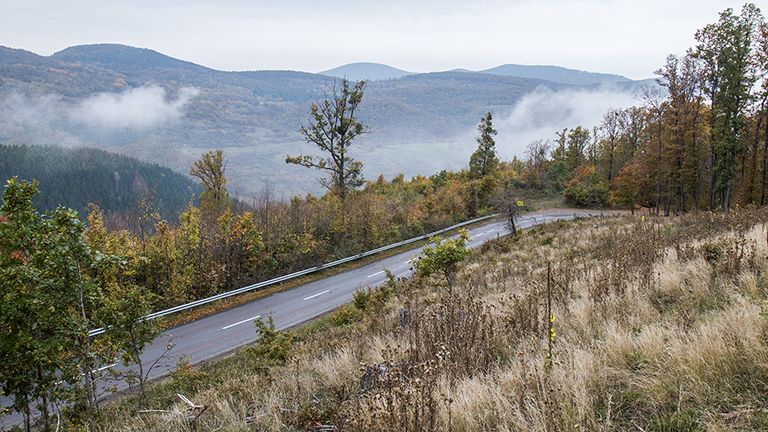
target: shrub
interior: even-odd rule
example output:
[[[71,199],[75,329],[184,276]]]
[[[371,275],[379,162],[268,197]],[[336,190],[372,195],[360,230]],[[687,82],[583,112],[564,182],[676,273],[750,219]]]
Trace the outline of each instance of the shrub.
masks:
[[[609,204],[609,189],[606,183],[602,182],[592,184],[588,184],[578,183],[569,185],[564,192],[564,196],[568,204],[578,207],[607,207]]]
[[[353,297],[353,304],[358,310],[363,311],[367,308],[371,298],[371,294],[370,290],[365,290],[361,289],[354,292]]]
[[[360,317],[359,310],[354,307],[350,305],[345,305],[340,307],[331,314],[330,318],[332,325],[339,327],[351,324],[357,321]]]
[[[176,392],[185,393],[195,393],[207,381],[208,377],[207,373],[201,370],[196,368],[191,365],[189,356],[182,356],[178,361],[175,368],[171,373],[171,385]]]
[[[252,353],[273,363],[279,364],[283,364],[290,358],[293,344],[293,337],[290,332],[278,332],[275,328],[271,313],[266,324],[260,317],[255,322],[260,336],[255,346],[251,350]]]
[[[714,265],[721,261],[723,258],[725,253],[721,245],[716,243],[708,243],[710,242],[704,244],[701,248],[701,252],[703,257],[709,264]]]

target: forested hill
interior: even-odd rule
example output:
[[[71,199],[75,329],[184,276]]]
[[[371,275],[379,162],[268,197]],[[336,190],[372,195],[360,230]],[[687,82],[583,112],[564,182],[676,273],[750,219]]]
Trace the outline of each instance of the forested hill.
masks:
[[[53,146],[0,145],[0,180],[4,183],[13,176],[30,180],[35,179],[40,182],[40,191],[35,198],[35,205],[42,210],[51,210],[60,205],[76,209],[83,215],[90,203],[98,204],[106,213],[126,214],[136,211],[138,200],[151,191],[154,195],[153,205],[163,218],[171,220],[176,218],[179,210],[187,204],[193,195],[199,193],[200,187],[190,179],[167,168],[154,164],[142,162],[136,159],[97,149],[85,148],[70,149]]]

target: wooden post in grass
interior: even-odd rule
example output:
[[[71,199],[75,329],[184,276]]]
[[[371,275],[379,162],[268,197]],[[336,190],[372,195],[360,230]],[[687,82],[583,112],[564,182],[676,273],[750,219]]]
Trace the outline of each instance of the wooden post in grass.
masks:
[[[547,368],[551,368],[553,364],[553,347],[555,335],[554,324],[554,315],[552,311],[552,298],[551,275],[551,262],[548,262],[547,271],[547,310],[548,328],[547,332],[548,342]]]

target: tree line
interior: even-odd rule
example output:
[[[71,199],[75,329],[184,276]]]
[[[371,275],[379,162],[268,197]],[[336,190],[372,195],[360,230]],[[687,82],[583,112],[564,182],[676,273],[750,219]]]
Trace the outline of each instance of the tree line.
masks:
[[[580,126],[558,132],[554,141],[537,141],[528,146],[527,156],[533,181],[564,188],[565,199],[573,205],[591,206],[648,207],[658,214],[679,213],[697,209],[726,210],[735,205],[766,205],[768,178],[768,27],[759,9],[753,4],[746,4],[738,14],[729,8],[722,12],[718,20],[696,32],[696,44],[682,56],[670,55],[656,73],[660,91],[648,88],[640,106],[611,110],[605,114],[600,125],[592,130]]]
[[[199,194],[201,189],[195,182],[181,174],[164,167],[125,156],[93,148],[68,148],[53,146],[10,145],[0,144],[0,179],[6,180],[13,177],[38,180],[40,192],[34,196],[35,207],[45,210],[53,210],[61,205],[73,208],[81,215],[87,215],[90,202],[98,204],[104,212],[109,226],[133,226],[139,202],[150,197],[161,216],[169,220],[175,220],[180,210],[185,208],[193,194]]]
[[[557,132],[554,139],[530,142],[524,157],[502,162],[496,153],[492,112],[484,115],[478,125],[476,148],[465,169],[426,176],[364,179],[361,162],[350,157],[349,148],[368,128],[356,118],[364,97],[365,83],[341,81],[325,99],[311,105],[307,123],[298,130],[305,141],[318,147],[317,154],[286,156],[286,162],[319,171],[327,194],[298,196],[287,201],[277,200],[271,187],[249,200],[236,199],[227,192],[226,155],[220,150],[204,153],[188,172],[201,184],[200,195],[173,218],[165,216],[149,194],[138,202],[133,225],[109,229],[103,208],[91,204],[84,222],[71,209],[59,208],[41,214],[33,204],[39,183],[13,178],[7,182],[0,211],[0,326],[0,381],[3,393],[14,398],[14,408],[29,417],[34,406],[42,413],[44,427],[50,427],[50,406],[63,406],[71,418],[85,424],[99,413],[95,369],[116,359],[136,364],[145,343],[158,331],[152,323],[140,319],[150,311],[168,307],[391,243],[497,210],[514,215],[522,198],[560,192],[572,206],[650,208],[660,215],[699,209],[727,209],[734,205],[765,204],[768,169],[768,34],[765,21],[756,6],[747,4],[738,15],[729,9],[696,34],[697,44],[682,57],[670,56],[657,75],[664,92],[647,92],[642,106],[608,111],[595,129],[578,126]],[[432,256],[427,256],[419,271],[425,273],[443,272],[450,288],[451,271],[462,252],[449,243],[441,250],[437,241]],[[103,326],[109,329],[102,338],[88,338],[88,329]],[[140,370],[127,377],[142,388],[147,371]]]

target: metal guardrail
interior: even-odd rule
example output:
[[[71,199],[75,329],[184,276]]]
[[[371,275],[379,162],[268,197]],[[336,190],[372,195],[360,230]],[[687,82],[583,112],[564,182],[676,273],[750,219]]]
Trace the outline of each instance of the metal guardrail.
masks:
[[[478,222],[498,216],[496,213],[467,221],[423,235],[381,247],[348,257],[271,279],[253,284],[209,297],[173,307],[152,313],[143,318],[149,320],[173,314],[247,292],[255,290],[272,285],[343,264],[382,252],[427,239],[433,236],[437,235]],[[89,331],[89,336],[96,336],[105,333],[106,328],[98,328]]]

